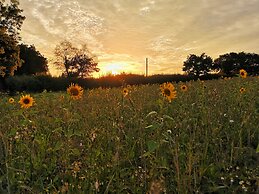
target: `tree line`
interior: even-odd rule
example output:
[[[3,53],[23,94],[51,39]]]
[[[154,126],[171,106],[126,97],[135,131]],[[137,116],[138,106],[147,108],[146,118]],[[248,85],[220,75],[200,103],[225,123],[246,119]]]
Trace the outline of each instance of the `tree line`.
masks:
[[[184,61],[182,70],[185,72],[189,75],[198,76],[206,75],[210,73],[218,73],[222,75],[228,76],[232,76],[238,73],[240,69],[244,69],[249,75],[254,76],[258,75],[259,71],[259,55],[254,53],[250,53],[240,52],[238,53],[232,52],[230,53],[224,54],[219,56],[219,57],[214,60],[209,56],[204,53],[203,52],[200,56],[192,54],[188,56],[186,61]]]

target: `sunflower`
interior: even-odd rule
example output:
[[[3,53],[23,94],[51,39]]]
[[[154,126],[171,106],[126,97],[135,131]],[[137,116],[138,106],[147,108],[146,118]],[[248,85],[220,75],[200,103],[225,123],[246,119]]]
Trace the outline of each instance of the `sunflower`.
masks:
[[[181,85],[181,90],[184,92],[188,90],[188,87],[185,85]]]
[[[33,106],[34,100],[30,95],[25,95],[24,97],[24,95],[20,98],[19,103],[21,104],[21,108],[28,108],[32,106]]]
[[[161,87],[160,85],[161,92],[164,97],[166,97],[169,102],[171,102],[171,100],[176,98],[176,92],[174,87],[172,83],[164,83],[164,85],[163,83]]]
[[[160,89],[164,89],[166,87],[167,88],[171,88],[169,89],[175,90],[175,88],[173,84],[169,82],[165,82],[167,83],[162,83],[164,84],[160,85]]]
[[[8,102],[11,104],[15,102],[16,101],[12,98],[9,98]]]
[[[162,90],[164,87],[165,83],[162,84],[160,84],[159,88],[160,86],[160,90]]]
[[[246,88],[241,87],[243,88],[239,88],[241,89],[239,90],[242,95],[246,90],[244,89]]]
[[[242,68],[239,72],[239,73],[242,78],[246,78],[247,76],[247,72],[243,69]]]
[[[83,94],[83,88],[77,84],[73,84],[73,82],[67,89],[67,93],[69,94],[72,99],[76,100],[81,98]]]
[[[129,89],[125,87],[124,87],[122,91],[124,97],[126,97],[129,93]]]

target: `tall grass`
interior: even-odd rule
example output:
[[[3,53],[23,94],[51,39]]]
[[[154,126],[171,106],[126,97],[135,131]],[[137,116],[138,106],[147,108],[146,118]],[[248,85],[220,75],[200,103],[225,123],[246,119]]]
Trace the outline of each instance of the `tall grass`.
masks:
[[[160,94],[159,85],[130,86],[128,95],[124,97],[121,88],[85,90],[83,98],[77,101],[72,101],[67,94],[46,92],[32,95],[36,101],[36,105],[26,110],[21,109],[18,103],[20,95],[14,96],[15,104],[8,103],[8,96],[2,95],[0,103],[0,163],[1,167],[0,176],[0,191],[7,193],[153,193],[257,193],[259,180],[258,153],[259,128],[258,123],[258,78],[235,78],[226,80],[200,81],[174,84],[177,91],[177,98],[170,103]],[[189,90],[183,92],[180,88],[184,83]],[[244,88],[245,92],[241,93],[239,88]]]

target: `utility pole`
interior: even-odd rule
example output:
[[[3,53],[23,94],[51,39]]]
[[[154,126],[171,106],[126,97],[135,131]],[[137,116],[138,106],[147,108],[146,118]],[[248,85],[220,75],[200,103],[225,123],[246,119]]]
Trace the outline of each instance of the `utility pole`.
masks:
[[[148,58],[146,58],[146,78],[148,75]]]

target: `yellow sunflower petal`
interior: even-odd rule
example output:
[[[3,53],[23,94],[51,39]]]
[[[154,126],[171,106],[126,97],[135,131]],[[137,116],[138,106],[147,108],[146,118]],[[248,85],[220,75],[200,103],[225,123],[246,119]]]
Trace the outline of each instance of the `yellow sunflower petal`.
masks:
[[[176,98],[176,96],[177,92],[176,92],[174,87],[173,84],[169,83],[167,83],[163,85],[164,86],[160,88],[161,90],[162,95],[170,102],[171,102],[171,100]]]
[[[242,68],[239,72],[239,73],[242,78],[246,78],[247,76],[247,72],[243,69]]]
[[[77,84],[73,84],[73,82],[67,89],[67,93],[69,94],[72,99],[76,100],[81,98],[83,94],[83,88]]]
[[[185,92],[186,90],[187,92],[188,88],[186,85],[182,85],[181,88],[181,90]]]
[[[21,108],[31,108],[29,107],[33,106],[34,100],[30,95],[25,95],[24,97],[24,95],[20,98],[19,102],[21,106]]]
[[[12,98],[9,98],[8,102],[11,104],[15,102],[16,101]]]
[[[241,89],[239,90],[242,95],[246,90],[244,89],[246,88],[241,87],[243,88],[239,88]]]
[[[123,91],[122,92],[124,97],[126,97],[129,93],[129,89],[127,88],[123,88]]]

